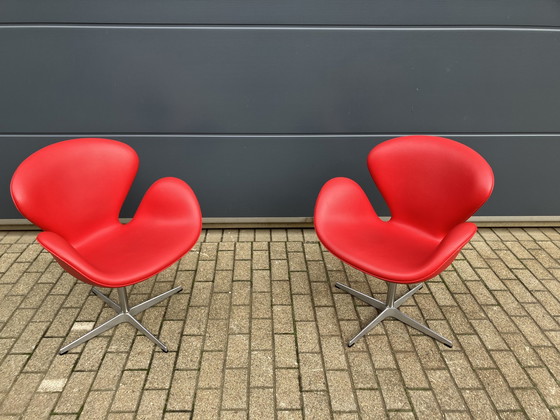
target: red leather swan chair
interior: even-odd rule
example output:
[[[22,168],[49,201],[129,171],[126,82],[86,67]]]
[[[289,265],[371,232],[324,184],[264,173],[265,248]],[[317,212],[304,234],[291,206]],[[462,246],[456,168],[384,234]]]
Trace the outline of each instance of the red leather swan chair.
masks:
[[[386,317],[393,317],[450,347],[450,341],[404,314],[397,308],[422,287],[423,282],[437,275],[450,265],[462,248],[473,236],[477,229],[475,224],[464,222],[479,209],[491,195],[494,183],[493,173],[487,162],[475,151],[457,142],[445,138],[426,136],[407,136],[386,141],[375,147],[368,156],[368,167],[373,179],[387,203],[391,213],[390,221],[384,222],[378,217],[360,186],[349,178],[335,178],[325,184],[317,199],[314,221],[318,236],[326,248],[343,261],[367,274],[388,282],[387,302],[382,302],[337,282],[337,287],[381,311],[377,317],[349,342],[351,346]],[[395,301],[396,287],[398,283],[407,284],[420,283]]]
[[[119,223],[119,212],[138,169],[139,159],[134,150],[126,144],[112,140],[95,138],[85,138],[59,142],[48,146],[29,156],[16,170],[11,181],[11,194],[17,208],[25,217],[44,230],[36,238],[66,271],[78,279],[94,286],[117,288],[120,303],[114,302],[94,287],[92,291],[115,311],[118,315],[59,350],[62,354],[122,322],[130,323],[166,352],[167,347],[134,318],[137,314],[182,290],[178,287],[133,307],[129,306],[125,287],[143,281],[169,267],[191,249],[200,235],[202,222],[200,208],[194,193],[187,184],[176,178],[163,178],[155,182],[146,193],[131,222],[124,224]]]

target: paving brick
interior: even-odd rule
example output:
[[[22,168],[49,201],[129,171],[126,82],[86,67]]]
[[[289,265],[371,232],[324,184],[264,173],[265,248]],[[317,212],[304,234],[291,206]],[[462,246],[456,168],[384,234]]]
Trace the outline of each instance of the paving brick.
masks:
[[[184,327],[183,334],[190,335],[204,335],[208,319],[207,317],[208,311],[208,307],[189,307]]]
[[[274,386],[274,360],[272,351],[262,350],[257,351],[251,351],[250,385],[252,387],[270,387]]]
[[[244,229],[239,231],[239,240],[240,242],[247,241],[254,241],[255,239],[255,231],[252,229]]]
[[[289,270],[292,271],[306,271],[307,268],[304,255],[303,252],[289,252],[288,255],[288,262]]]
[[[143,394],[140,403],[137,414],[137,419],[145,419],[162,418],[166,402],[168,391],[166,390],[146,390]]]
[[[250,333],[250,315],[251,308],[247,305],[245,306],[233,306],[231,309],[230,315],[229,334],[241,334]]]
[[[103,419],[107,418],[111,403],[114,396],[114,391],[91,391],[88,395],[83,408],[80,414],[80,416],[84,418],[95,419]]]
[[[316,324],[313,322],[305,322],[301,321],[296,323],[297,347],[299,352],[319,352],[320,350],[319,337]]]
[[[193,419],[206,419],[217,418],[219,411],[221,394],[219,390],[213,389],[204,389],[197,392],[195,398],[194,408],[192,416]]]
[[[494,367],[494,362],[490,356],[488,352],[484,347],[478,336],[474,335],[459,335],[458,338],[462,348],[465,352],[465,354],[475,369],[483,368],[487,368]]]
[[[126,361],[127,355],[126,353],[107,353],[104,357],[93,383],[92,390],[116,390]]]
[[[252,272],[252,285],[253,291],[260,292],[271,292],[272,285],[271,282],[271,272],[267,269],[261,269],[257,270],[253,269]]]
[[[329,406],[329,398],[327,392],[321,392],[312,391],[308,392],[302,392],[303,397],[304,415],[305,419],[322,420],[331,417],[331,412]],[[365,412],[367,410],[362,410]]]
[[[142,391],[146,376],[146,371],[124,371],[120,381],[111,407],[111,411],[128,411],[132,412],[136,410],[142,395]]]
[[[248,335],[230,335],[228,339],[226,361],[226,367],[231,368],[247,368],[249,365],[249,348],[250,344]]]
[[[247,260],[235,260],[234,266],[233,279],[234,281],[243,280],[247,280],[245,281],[251,280],[251,262]]]
[[[326,390],[326,378],[323,366],[323,361],[320,353],[300,353],[300,364],[299,368],[301,385],[302,391],[319,391]]]
[[[463,352],[445,352],[443,356],[446,362],[452,377],[453,377],[459,388],[476,388],[480,387],[480,383],[474,370]]]
[[[273,348],[272,319],[253,319],[251,326],[251,350],[268,350]]]
[[[301,408],[301,401],[299,389],[298,372],[296,369],[275,369],[275,378],[276,400],[278,409],[284,409]]]
[[[473,419],[474,418],[489,419],[498,419],[499,417],[496,410],[486,392],[482,390],[463,390],[462,394],[466,402]]]
[[[232,290],[233,272],[232,270],[224,270],[222,271],[218,271],[216,272],[213,284],[214,284],[214,293],[231,293]]]
[[[144,389],[169,389],[177,356],[177,352],[171,352],[165,353],[159,351],[153,354],[153,358],[150,367]]]
[[[250,396],[249,419],[259,420],[264,419],[274,418],[275,414],[274,392],[272,388],[257,388],[251,389]]]
[[[414,388],[428,388],[429,384],[419,359],[415,352],[398,352],[395,354],[399,369],[404,380],[404,383],[407,389]]]
[[[234,281],[232,285],[232,305],[249,305],[251,300],[251,286],[250,282],[246,281]]]
[[[272,284],[272,301],[273,305],[291,305],[292,299],[290,288],[290,283],[287,281],[273,281]]]
[[[296,321],[315,321],[315,314],[313,305],[312,300],[310,295],[293,295],[293,307],[294,317]]]
[[[207,324],[206,339],[204,345],[204,350],[207,351],[223,350],[225,351],[227,343],[228,327],[228,320],[224,319],[214,320],[210,319]]]
[[[275,334],[274,336],[275,364],[277,367],[288,368],[298,367],[297,349],[296,348],[295,335],[291,334]]]
[[[436,400],[431,390],[411,390],[409,393],[416,416],[420,419],[428,419],[439,418],[443,417],[443,413],[440,410]]]
[[[292,294],[296,295],[297,294],[310,294],[309,276],[307,272],[290,272],[289,277]]]
[[[248,404],[248,369],[227,369],[225,373],[222,400],[222,409],[246,409]]]
[[[334,307],[316,307],[315,309],[318,328],[321,335],[340,335],[340,330]]]
[[[199,379],[198,386],[201,388],[220,388],[222,385],[223,369],[225,356],[224,352],[216,351],[210,352],[203,352],[202,356]]]
[[[446,366],[444,360],[433,339],[425,336],[414,336],[413,341],[417,353],[424,368],[425,369],[432,369],[445,368]]]
[[[55,412],[60,413],[76,413],[80,412],[88,396],[89,390],[93,381],[95,376],[95,372],[73,372],[67,382],[55,408]]]
[[[288,334],[294,332],[294,322],[292,314],[292,307],[285,305],[275,305],[272,307],[273,315],[273,329],[275,334]]]
[[[447,370],[429,370],[426,372],[434,393],[442,410],[446,411],[457,410],[464,410],[465,408],[463,401],[453,379]]]
[[[191,411],[194,403],[194,397],[197,387],[197,380],[198,372],[193,370],[176,370],[174,373],[169,392],[169,397],[167,403],[166,410],[173,411]]]
[[[411,407],[407,397],[404,385],[398,370],[390,369],[392,370],[379,370],[376,372],[378,377],[381,391],[385,405],[388,410],[401,410],[410,409]]]

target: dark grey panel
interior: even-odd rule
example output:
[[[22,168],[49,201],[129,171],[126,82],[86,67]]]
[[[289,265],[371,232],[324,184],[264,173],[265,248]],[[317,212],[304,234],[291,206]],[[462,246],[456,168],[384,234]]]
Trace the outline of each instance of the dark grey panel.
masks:
[[[0,116],[0,133],[73,133],[77,132],[142,133],[298,133],[507,132],[560,132],[560,85],[557,81],[560,64],[560,31],[422,30],[346,30],[229,28],[0,28]]]
[[[0,4],[0,22],[41,22],[136,23],[242,24],[299,24],[374,25],[533,25],[556,26],[560,23],[560,7],[555,0],[367,0],[194,0],[81,0],[3,0]]]
[[[315,199],[322,185],[331,177],[344,176],[355,179],[368,192],[379,214],[387,216],[387,210],[370,177],[366,165],[366,155],[372,148],[386,137],[251,137],[138,137],[122,136],[115,138],[126,142],[137,150],[141,160],[139,172],[123,211],[123,217],[131,217],[143,194],[152,182],[163,176],[177,176],[190,184],[199,198],[204,217],[297,217],[312,216]],[[556,185],[560,175],[560,166],[557,158],[560,154],[560,136],[552,137],[525,136],[517,137],[456,137],[452,137],[475,149],[485,157],[494,169],[496,181],[494,193],[489,201],[477,214],[491,216],[560,215],[560,194],[551,193],[550,185]],[[37,137],[2,137],[0,160],[0,218],[17,218],[18,214],[9,197],[9,180],[13,171],[23,159],[37,149],[63,138]]]

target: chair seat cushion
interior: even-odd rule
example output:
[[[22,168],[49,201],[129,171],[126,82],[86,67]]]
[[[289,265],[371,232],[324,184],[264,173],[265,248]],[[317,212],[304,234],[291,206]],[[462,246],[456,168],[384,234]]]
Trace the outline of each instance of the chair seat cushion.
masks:
[[[414,283],[426,280],[438,274],[448,266],[458,253],[459,249],[453,248],[445,252],[438,252],[441,243],[439,239],[432,237],[417,229],[391,221],[385,222],[376,217],[368,220],[359,220],[358,223],[348,221],[338,224],[329,223],[318,230],[322,242],[334,255],[350,265],[366,273],[383,280],[399,283]]]
[[[157,224],[134,220],[128,224],[123,225],[119,223],[105,229],[83,243],[72,246],[59,236],[50,232],[41,233],[38,239],[55,257],[62,266],[73,275],[88,283],[105,287],[123,287],[142,281],[158,273],[172,264],[189,250],[196,242],[201,231],[186,224],[173,223],[163,224]]]

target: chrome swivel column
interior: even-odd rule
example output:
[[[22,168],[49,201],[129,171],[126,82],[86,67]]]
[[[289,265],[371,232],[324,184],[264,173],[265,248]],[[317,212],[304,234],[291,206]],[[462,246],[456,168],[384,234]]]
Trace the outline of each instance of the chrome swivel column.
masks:
[[[135,306],[130,309],[125,288],[123,287],[117,289],[119,298],[119,305],[95,288],[92,288],[92,292],[102,300],[115,311],[117,315],[91,331],[67,345],[58,350],[60,355],[64,354],[73,348],[95,337],[113,327],[121,323],[126,322],[131,324],[157,345],[165,352],[168,351],[167,347],[161,342],[138,321],[133,316],[157,304],[183,289],[179,286]]]
[[[351,340],[348,345],[350,347],[354,345],[358,339],[362,337],[387,317],[393,317],[431,337],[442,343],[448,347],[452,347],[452,342],[424,325],[419,323],[402,312],[398,308],[415,293],[422,288],[423,284],[422,282],[395,301],[396,287],[397,283],[388,282],[387,302],[385,303],[340,283],[335,284],[336,287],[346,292],[381,311],[376,318],[375,318]]]

